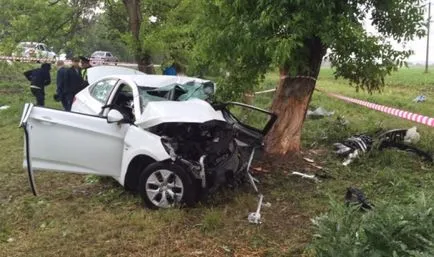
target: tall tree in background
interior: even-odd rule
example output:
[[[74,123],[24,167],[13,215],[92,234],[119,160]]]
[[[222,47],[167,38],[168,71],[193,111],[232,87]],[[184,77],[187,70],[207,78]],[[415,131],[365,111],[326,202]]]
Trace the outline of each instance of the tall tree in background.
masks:
[[[412,52],[404,50],[400,51],[393,49],[388,39],[393,39],[399,42],[424,35],[423,0],[384,0],[380,1],[368,0],[334,0],[330,1],[320,0],[206,0],[204,4],[204,14],[198,22],[202,28],[200,42],[209,59],[224,63],[231,72],[228,81],[232,82],[232,93],[252,89],[267,71],[278,66],[280,77],[271,108],[279,117],[266,139],[266,149],[268,153],[279,155],[300,150],[301,131],[309,102],[314,91],[322,60],[328,49],[332,50],[329,59],[335,70],[336,77],[346,78],[358,88],[366,89],[370,92],[381,88],[384,83],[384,77],[401,65]],[[369,35],[362,26],[369,14],[372,16],[371,23],[379,32],[379,36]]]
[[[123,3],[127,11],[128,16],[129,20],[130,31],[132,36],[132,40],[131,42],[134,48],[136,61],[138,65],[140,71],[147,73],[154,73],[152,62],[151,54],[149,51],[145,51],[143,47],[142,42],[140,35],[142,22],[143,21],[142,16],[142,0],[122,0]]]

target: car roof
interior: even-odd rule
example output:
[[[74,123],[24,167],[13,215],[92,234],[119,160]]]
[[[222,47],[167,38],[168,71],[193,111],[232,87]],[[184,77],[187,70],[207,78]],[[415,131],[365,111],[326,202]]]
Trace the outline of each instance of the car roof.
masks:
[[[162,87],[174,84],[184,84],[195,81],[201,83],[207,82],[211,82],[209,80],[205,80],[198,78],[194,77],[180,76],[156,75],[117,75],[116,77],[123,80],[127,81],[131,81],[135,83],[139,87],[159,88]]]

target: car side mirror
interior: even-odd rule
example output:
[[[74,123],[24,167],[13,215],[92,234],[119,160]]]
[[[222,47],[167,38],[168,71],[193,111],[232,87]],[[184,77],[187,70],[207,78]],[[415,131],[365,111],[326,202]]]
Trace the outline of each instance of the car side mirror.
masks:
[[[115,109],[112,109],[108,112],[107,117],[107,122],[110,123],[122,123],[120,122],[124,121],[124,117],[121,113],[121,112]]]

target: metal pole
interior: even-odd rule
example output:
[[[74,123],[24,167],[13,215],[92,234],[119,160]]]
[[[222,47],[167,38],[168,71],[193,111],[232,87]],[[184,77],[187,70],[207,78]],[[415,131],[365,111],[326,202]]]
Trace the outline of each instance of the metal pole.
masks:
[[[427,40],[426,55],[425,72],[426,73],[428,73],[428,68],[429,50],[429,45],[430,27],[431,18],[430,14],[431,6],[431,2],[429,2],[428,5],[428,13],[427,30]]]

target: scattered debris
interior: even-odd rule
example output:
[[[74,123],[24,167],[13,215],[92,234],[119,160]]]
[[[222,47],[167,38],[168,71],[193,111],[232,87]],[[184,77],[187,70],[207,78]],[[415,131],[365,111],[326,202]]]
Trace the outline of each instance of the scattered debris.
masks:
[[[319,107],[313,111],[309,110],[307,112],[307,116],[322,117],[326,116],[330,116],[334,114],[334,111],[330,112],[323,108],[323,107]]]
[[[426,98],[424,95],[420,95],[416,97],[413,101],[414,102],[418,102],[416,103],[423,102],[427,99]]]
[[[290,173],[293,175],[297,175],[303,177],[301,178],[306,178],[314,180],[316,182],[321,182],[315,175],[311,175],[299,172],[294,172]]]
[[[414,144],[420,141],[420,135],[417,131],[417,127],[413,127],[409,129],[408,129],[405,135],[404,140],[405,143],[410,143]]]
[[[314,163],[314,160],[309,158],[304,157],[303,159],[308,162],[310,163]]]
[[[261,193],[259,196],[258,206],[256,212],[249,213],[248,217],[248,221],[251,223],[256,224],[261,224],[261,216],[260,211],[262,206],[263,196]]]
[[[0,106],[0,110],[5,110],[11,107],[7,105],[2,105],[4,106]]]
[[[344,116],[338,116],[336,120],[339,125],[343,126],[347,126],[349,123],[349,122],[347,119],[346,120]]]
[[[7,239],[7,242],[10,243],[15,241],[15,239],[11,237]]]
[[[373,137],[363,134],[350,137],[341,142],[333,144],[335,148],[335,153],[346,158],[342,163],[345,167],[352,162],[352,161],[360,155],[375,148],[379,150],[392,147],[411,152],[413,152],[422,157],[429,162],[433,162],[433,158],[430,154],[408,144],[417,143],[420,139],[420,135],[417,131],[416,126],[409,129],[398,129],[390,130]]]
[[[360,205],[360,209],[364,211],[373,209],[374,205],[369,202],[362,191],[359,189],[351,187],[348,187],[345,196],[345,203],[347,206],[352,205]]]

